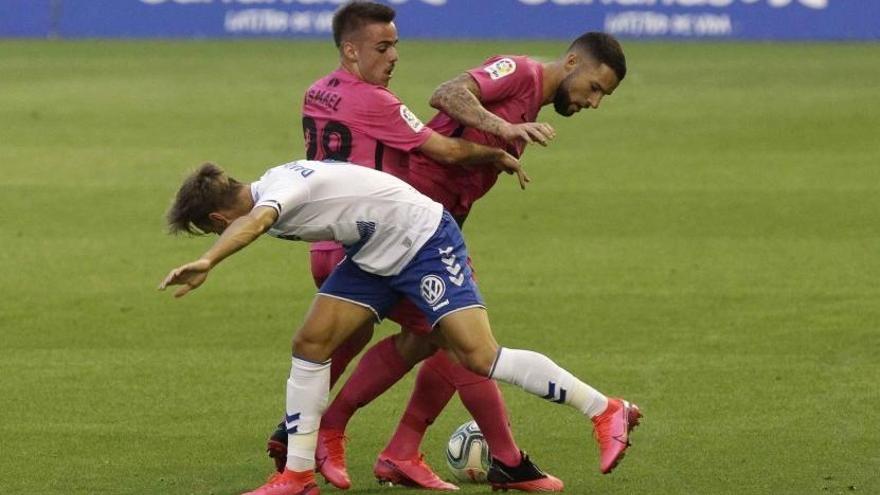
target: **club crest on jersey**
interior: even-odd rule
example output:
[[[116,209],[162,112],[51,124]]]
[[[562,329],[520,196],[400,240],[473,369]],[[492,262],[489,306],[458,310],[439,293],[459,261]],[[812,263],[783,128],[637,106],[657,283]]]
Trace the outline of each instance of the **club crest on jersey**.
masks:
[[[414,132],[418,132],[423,129],[424,125],[417,116],[408,109],[405,105],[401,104],[400,107],[400,114],[403,119],[409,126]]]
[[[421,279],[420,288],[421,295],[428,304],[432,306],[436,304],[445,294],[446,289],[444,281],[439,277],[435,275],[426,275]]]
[[[516,63],[511,58],[503,58],[482,69],[487,72],[492,80],[497,80],[515,72],[516,68]]]

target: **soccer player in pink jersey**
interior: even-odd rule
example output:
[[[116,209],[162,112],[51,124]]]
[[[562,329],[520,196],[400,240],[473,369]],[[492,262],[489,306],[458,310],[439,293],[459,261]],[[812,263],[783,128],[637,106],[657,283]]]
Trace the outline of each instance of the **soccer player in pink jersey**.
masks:
[[[551,127],[535,122],[541,107],[552,103],[558,113],[569,117],[584,108],[598,108],[603,97],[612,93],[626,74],[625,58],[618,42],[604,33],[587,33],[574,41],[560,59],[547,63],[521,56],[497,56],[441,85],[432,97],[431,104],[442,111],[427,124],[437,132],[504,149],[516,157],[521,156],[528,141],[544,144],[555,135]],[[499,397],[497,401],[484,399],[482,405],[501,404],[493,413],[507,432],[506,416],[500,397],[491,386],[450,361],[445,353],[439,352],[428,359],[420,369],[412,397],[393,437],[380,456],[377,467],[386,460],[407,459],[418,455],[419,445],[426,430],[457,389],[461,397],[476,390],[485,397]],[[417,151],[410,156],[406,180],[420,191],[442,203],[462,226],[475,201],[484,195],[497,180],[497,172],[487,168],[447,166]],[[547,489],[538,478],[530,479],[529,472],[522,464],[522,456],[509,435],[495,432],[504,450],[492,449],[493,460],[489,479],[495,486],[525,490]],[[611,472],[627,446],[607,433],[621,426],[609,426],[616,421],[628,421],[623,400],[611,399],[593,414],[601,455],[600,469],[604,473]],[[350,400],[346,409],[337,406],[349,393],[347,383],[325,417],[336,417],[339,409],[352,413],[359,403]],[[350,380],[359,383],[369,371],[359,366]],[[483,420],[493,428],[498,428],[500,423]],[[347,418],[334,422],[344,426]],[[622,431],[628,432],[631,425],[626,424]]]
[[[591,32],[576,39],[559,59],[545,64],[524,56],[496,56],[438,87],[431,99],[431,105],[441,111],[427,125],[438,133],[504,149],[517,158],[521,156],[528,141],[543,144],[554,135],[553,130],[535,122],[542,107],[552,103],[558,114],[570,116],[585,108],[598,108],[603,97],[612,94],[626,74],[625,58],[618,42],[608,34]],[[426,430],[458,388],[460,395],[467,377],[451,363],[446,354],[438,352],[421,365],[412,396],[395,433],[380,457],[404,458],[417,451]],[[497,172],[484,168],[446,166],[417,151],[410,156],[407,180],[418,190],[440,202],[451,212],[459,225],[463,225],[475,201],[487,193],[497,179]],[[610,472],[622,456],[628,442],[629,420],[624,401],[612,398],[592,413],[601,455],[600,468],[603,473]],[[488,480],[497,486],[527,490],[535,487],[533,483],[520,481],[524,476],[517,467],[516,460],[500,458],[492,450],[493,460]],[[626,432],[623,443],[608,433],[614,430]],[[548,399],[554,400],[554,393],[548,390]]]
[[[334,39],[340,51],[340,67],[314,83],[306,92],[303,103],[303,123],[307,159],[346,161],[384,171],[406,180],[408,154],[416,151],[439,162],[457,166],[471,165],[479,169],[502,169],[517,173],[522,186],[528,179],[510,155],[498,146],[489,147],[437,133],[425,126],[387,87],[397,60],[397,33],[393,23],[394,10],[386,6],[369,2],[352,2],[341,8],[334,17]],[[317,459],[319,469],[328,481],[340,488],[349,488],[351,483],[345,468],[343,432],[348,419],[356,409],[370,401],[397,381],[418,362],[437,351],[435,346],[416,336],[429,333],[431,328],[423,314],[407,300],[397,306],[389,317],[405,328],[400,334],[384,339],[365,355],[358,368],[363,369],[327,411],[318,444]],[[464,402],[483,429],[492,448],[504,459],[523,466],[529,474],[525,481],[540,484],[544,490],[562,488],[562,483],[538,470],[527,458],[523,459],[511,435],[502,399],[495,383],[465,370],[461,365],[449,364],[474,384],[461,394]],[[405,458],[380,458],[375,470],[376,477],[395,483],[452,491],[455,486],[440,479],[417,453]],[[319,287],[345,255],[338,243],[320,242],[311,246],[311,268],[316,283]],[[363,349],[372,336],[372,325],[366,325],[334,353],[331,370],[331,385],[335,382],[352,358]],[[282,423],[269,440],[268,450],[281,471],[286,460],[286,429]]]
[[[546,144],[544,137],[554,135],[552,129],[524,136],[524,126],[535,121],[542,107],[552,103],[556,111],[563,116],[571,116],[585,108],[597,109],[603,98],[613,93],[626,74],[626,62],[620,45],[612,36],[603,33],[589,32],[574,40],[561,58],[545,64],[525,56],[493,56],[478,66],[439,86],[431,98],[431,105],[441,111],[426,125],[440,134],[464,138],[469,141],[503,149],[519,159],[528,141]],[[425,154],[416,152],[410,157],[408,181],[418,189],[444,204],[456,217],[460,225],[464,222],[474,202],[488,192],[497,179],[497,172],[488,168],[445,166]]]
[[[442,136],[460,136],[520,155],[526,142],[545,143],[554,136],[550,125],[533,122],[544,102],[543,65],[524,57],[497,57],[466,78],[496,82],[474,87],[458,79],[444,85],[437,91],[435,106],[448,106],[426,129],[386,87],[397,55],[392,52],[397,34],[379,22],[365,24],[352,38],[363,42],[356,67],[347,67],[345,45],[340,46],[343,67],[315,83],[306,93],[303,122],[308,158],[346,160],[388,172],[405,179],[452,211],[461,224],[473,202],[486,192],[497,179],[497,167],[451,167],[448,151],[442,153],[427,135],[433,127]],[[529,491],[559,491],[563,483],[539,470],[521,452],[513,440],[500,392],[495,383],[462,368],[440,351],[420,370],[416,391],[393,440],[378,459],[374,469],[378,479],[435,489],[455,489],[454,485],[441,481],[424,462],[417,449],[424,431],[457,390],[489,441],[494,456],[489,478],[494,486]],[[409,330],[384,340],[366,354],[354,374],[324,416],[318,446],[318,467],[330,482],[343,489],[351,485],[344,464],[343,430],[352,414],[393,384],[417,362],[434,351],[412,335],[430,332],[423,317],[409,304],[402,304],[391,316]],[[608,66],[601,64],[604,79],[595,82],[604,93],[597,93],[592,80],[585,83],[592,93],[582,99],[582,78],[567,77],[564,92],[562,81],[549,81],[554,96],[565,97],[564,105],[594,106],[620,82],[607,77]],[[337,245],[324,243],[312,246],[312,272],[319,285],[343,256]],[[372,326],[363,329],[333,355],[332,384],[351,359],[362,349],[372,334]],[[284,467],[286,432],[282,427],[270,440],[270,454]],[[572,56],[562,75],[583,68],[583,58]],[[606,449],[616,462],[623,450],[612,447]],[[406,151],[415,152],[414,166],[407,168]],[[373,60],[362,60],[372,49]],[[336,30],[337,45],[342,38]]]

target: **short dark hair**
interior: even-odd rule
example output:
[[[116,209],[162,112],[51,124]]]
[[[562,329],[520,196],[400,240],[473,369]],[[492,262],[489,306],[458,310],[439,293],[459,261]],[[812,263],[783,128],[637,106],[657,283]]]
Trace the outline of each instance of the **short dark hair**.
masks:
[[[568,52],[579,51],[587,53],[597,60],[601,64],[606,64],[614,71],[619,81],[623,80],[627,71],[625,55],[619,42],[612,36],[608,34],[600,32],[587,32],[574,40],[568,49]]]
[[[394,20],[396,13],[394,9],[388,6],[375,2],[354,0],[348,3],[343,6],[336,11],[333,17],[332,24],[334,41],[337,47],[341,46],[343,36],[360,29],[365,25],[371,23],[389,23]]]
[[[210,231],[212,223],[209,214],[230,206],[234,203],[237,192],[245,185],[230,177],[218,166],[212,163],[204,163],[201,167],[187,177],[179,189],[172,205],[166,215],[170,233],[179,234],[184,232],[195,235],[204,235]]]

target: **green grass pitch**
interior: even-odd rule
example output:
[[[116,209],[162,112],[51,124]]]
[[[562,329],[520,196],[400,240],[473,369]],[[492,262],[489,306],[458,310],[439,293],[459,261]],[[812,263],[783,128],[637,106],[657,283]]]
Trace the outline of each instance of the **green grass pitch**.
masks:
[[[626,459],[614,474],[601,477],[589,427],[574,411],[504,388],[518,442],[544,468],[562,478],[573,494],[793,494],[880,493],[880,95],[880,46],[873,44],[658,44],[625,42],[631,74],[601,108],[565,120],[547,109],[539,117],[555,126],[559,136],[550,148],[530,147],[523,159],[534,181],[525,193],[507,176],[474,210],[465,230],[498,338],[508,346],[540,349],[602,391],[638,401],[647,416]],[[212,240],[166,237],[162,216],[182,176],[204,160],[215,160],[241,179],[252,180],[267,167],[302,156],[299,105],[305,87],[337,65],[331,42],[50,42],[2,41],[0,50],[0,494],[236,494],[262,483],[271,468],[263,452],[264,439],[282,412],[291,336],[313,295],[305,246],[266,239],[224,263],[200,290],[181,301],[154,289],[167,270],[200,254]],[[553,58],[565,43],[457,43],[404,41],[392,88],[422,119],[429,119],[428,95],[438,83],[498,52]],[[370,467],[406,403],[411,376],[354,417],[348,458],[356,494],[417,493],[375,486]],[[432,428],[424,446],[429,461],[443,474],[445,438],[468,417],[456,399]],[[464,493],[488,493],[485,487],[465,487]],[[395,327],[382,325],[376,335],[388,335]]]

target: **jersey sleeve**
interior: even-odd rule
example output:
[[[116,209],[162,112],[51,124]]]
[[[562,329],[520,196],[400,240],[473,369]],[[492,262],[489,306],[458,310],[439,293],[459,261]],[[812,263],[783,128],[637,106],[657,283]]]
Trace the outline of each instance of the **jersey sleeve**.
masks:
[[[532,94],[536,89],[537,80],[536,75],[536,63],[525,57],[493,57],[480,66],[467,71],[479,87],[481,96],[480,100],[484,103],[490,103],[520,96]]]
[[[252,193],[255,201],[254,208],[261,207],[270,207],[276,210],[280,219],[285,213],[289,213],[295,206],[309,200],[309,190],[303,182],[304,178],[297,172],[291,173],[285,170],[271,170],[253,185]]]
[[[428,127],[394,95],[386,90],[377,88],[361,100],[356,124],[367,134],[389,146],[407,152],[418,148],[425,143],[434,131]]]

